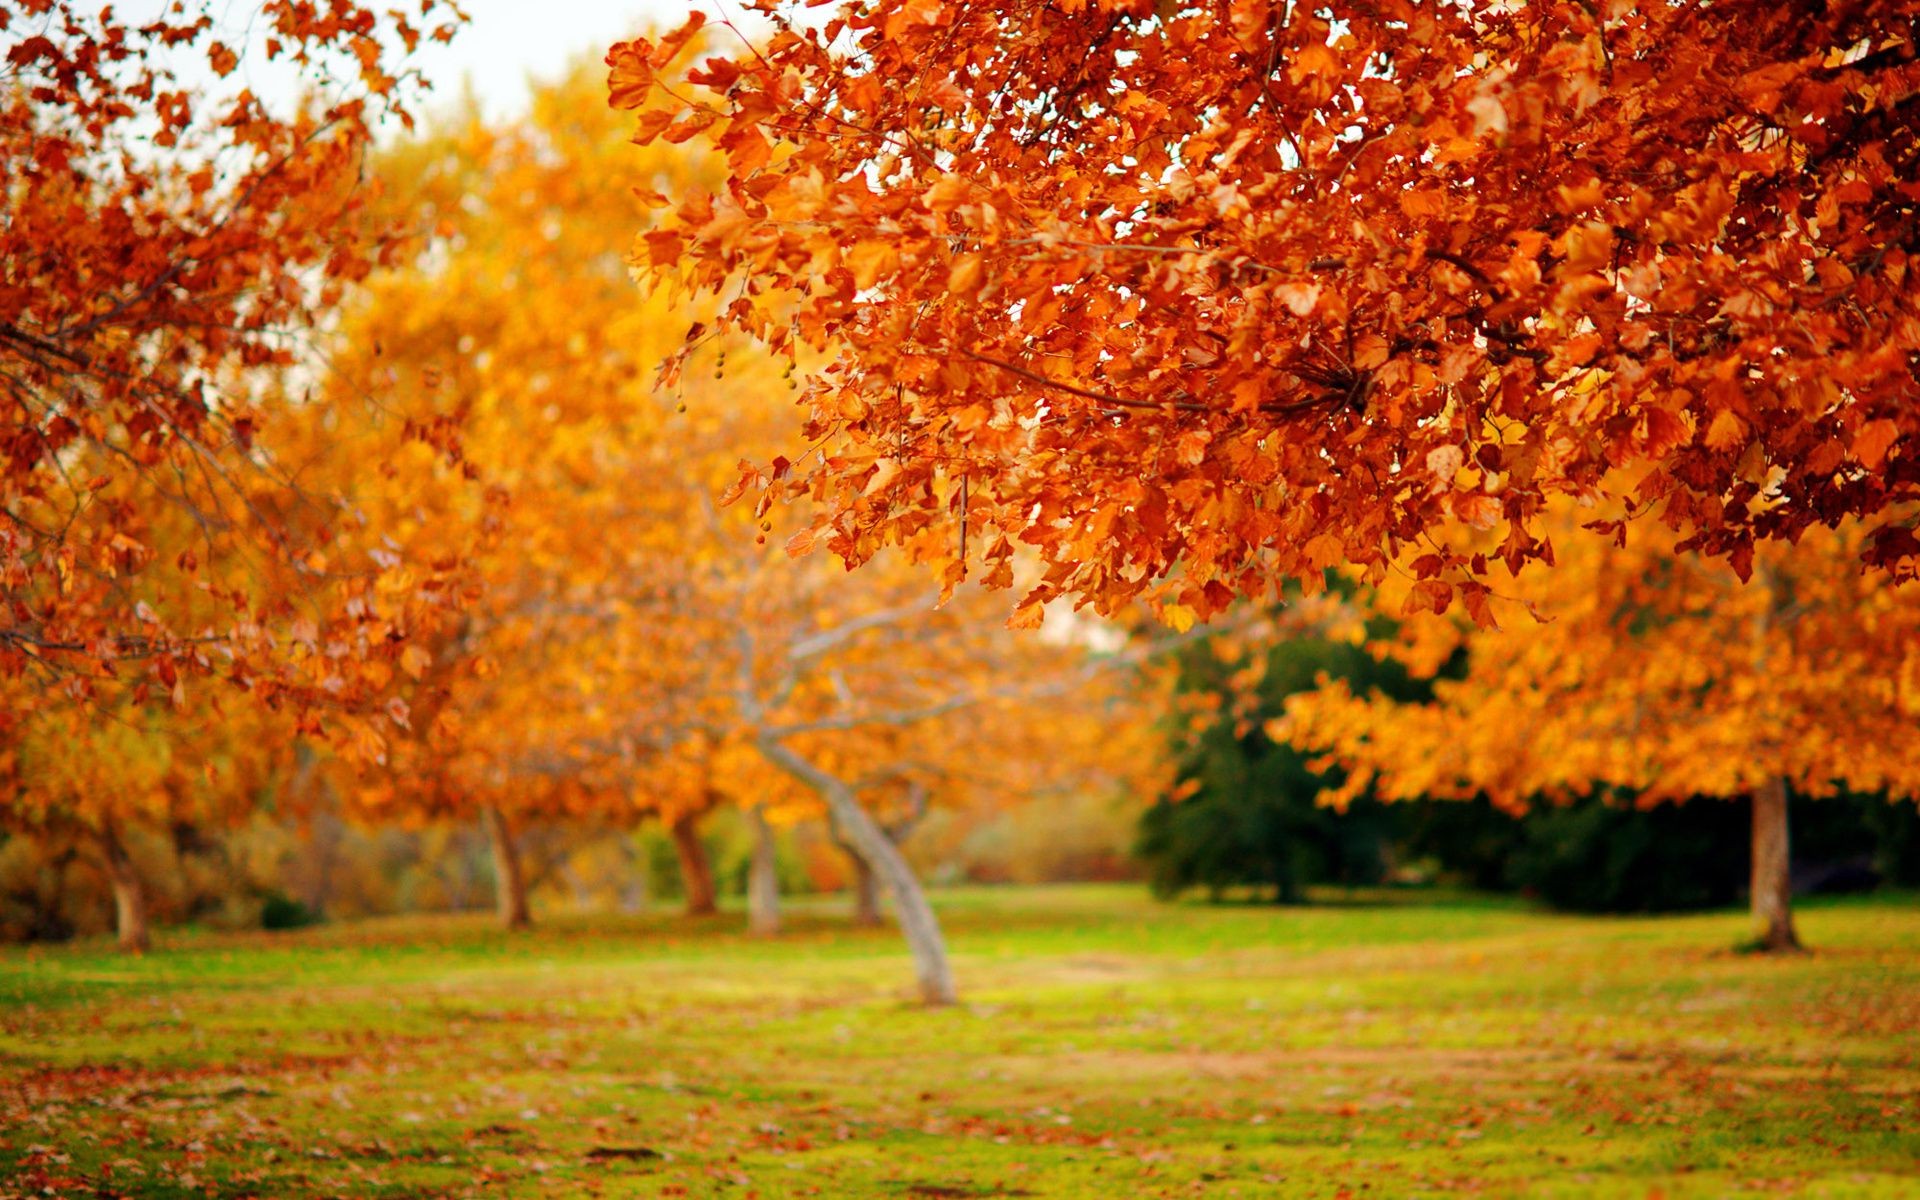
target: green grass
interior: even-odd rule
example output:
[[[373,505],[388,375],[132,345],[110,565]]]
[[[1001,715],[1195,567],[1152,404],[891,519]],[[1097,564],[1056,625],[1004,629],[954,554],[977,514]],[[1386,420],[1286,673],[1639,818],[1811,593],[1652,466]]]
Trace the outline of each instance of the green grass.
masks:
[[[1156,904],[1130,888],[963,890],[940,895],[966,1004],[930,1012],[907,1004],[908,960],[893,933],[846,930],[826,907],[802,912],[778,941],[748,939],[736,918],[556,920],[534,935],[503,936],[478,917],[410,918],[269,934],[163,933],[157,954],[129,961],[100,944],[0,951],[0,1195],[258,1196],[1127,1197],[1174,1196],[1920,1196],[1920,907],[1911,896],[1826,904],[1802,912],[1802,935],[1818,952],[1781,961],[1730,952],[1746,930],[1740,915],[1605,920],[1559,917],[1474,898],[1287,909]]]

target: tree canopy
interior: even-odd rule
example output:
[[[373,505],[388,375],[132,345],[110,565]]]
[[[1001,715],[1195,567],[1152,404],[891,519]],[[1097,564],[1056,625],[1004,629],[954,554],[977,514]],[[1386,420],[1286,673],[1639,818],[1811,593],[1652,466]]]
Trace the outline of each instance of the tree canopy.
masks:
[[[1015,544],[1033,545],[1048,567],[1022,598],[1015,623],[1038,622],[1044,600],[1070,595],[1105,610],[1144,595],[1177,625],[1344,561],[1379,579],[1394,560],[1411,559],[1426,605],[1487,616],[1489,565],[1553,560],[1543,519],[1555,496],[1593,497],[1633,467],[1623,520],[1649,516],[1746,574],[1757,543],[1860,516],[1863,559],[1902,578],[1912,574],[1920,412],[1913,403],[1920,325],[1909,270],[1920,236],[1920,50],[1914,2],[1804,4],[1270,4],[865,0],[805,26],[758,0],[773,35],[676,75],[670,68],[701,22],[611,51],[610,102],[639,111],[637,141],[705,139],[728,155],[724,187],[678,193],[634,248],[639,271],[720,297],[719,326],[750,332],[781,353],[832,356],[804,391],[808,437],[841,447],[775,484],[825,503],[816,538],[855,563],[940,523],[950,577],[981,561],[991,582]],[[1463,524],[1501,534],[1471,554],[1425,543],[1436,530]]]

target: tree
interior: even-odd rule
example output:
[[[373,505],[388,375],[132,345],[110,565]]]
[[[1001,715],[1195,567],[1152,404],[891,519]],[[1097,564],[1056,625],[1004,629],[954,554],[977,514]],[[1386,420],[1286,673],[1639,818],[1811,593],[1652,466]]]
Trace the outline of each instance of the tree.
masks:
[[[0,99],[0,158],[9,163],[0,246],[8,283],[0,292],[0,379],[5,381],[0,579],[6,614],[0,629],[0,675],[61,674],[81,699],[111,676],[173,690],[179,677],[225,672],[264,695],[353,682],[350,671],[285,679],[295,595],[334,582],[345,564],[327,561],[328,506],[298,484],[261,434],[256,386],[264,373],[301,362],[302,335],[385,253],[386,232],[364,220],[367,192],[357,184],[374,123],[388,114],[403,119],[418,82],[388,47],[451,37],[458,9],[429,0],[411,17],[338,0],[315,4],[272,0],[252,31],[218,26],[209,3],[174,3],[141,24],[68,0],[27,0],[0,13],[9,42],[7,87]],[[199,538],[233,540],[275,568],[277,588],[257,578],[247,588],[209,588],[195,620],[127,597],[132,579],[185,588],[201,581]],[[306,73],[325,89],[278,113],[233,75],[243,55]]]
[[[1867,532],[1852,524],[1837,532],[1809,531],[1796,546],[1764,546],[1755,558],[1753,582],[1742,587],[1722,565],[1684,552],[1649,528],[1623,546],[1590,537],[1566,536],[1557,566],[1534,581],[1524,600],[1543,620],[1515,604],[1511,629],[1475,631],[1425,611],[1417,583],[1401,589],[1401,604],[1411,610],[1394,653],[1425,672],[1465,642],[1465,677],[1435,680],[1432,703],[1403,703],[1378,693],[1362,695],[1338,681],[1293,698],[1269,731],[1353,769],[1333,802],[1368,788],[1388,799],[1485,795],[1515,812],[1534,801],[1620,790],[1644,806],[1698,796],[1753,798],[1751,891],[1756,943],[1771,951],[1799,946],[1791,915],[1788,793],[1817,798],[1848,791],[1920,797],[1920,771],[1903,745],[1920,708],[1920,596],[1856,565]]]
[[[331,413],[295,394],[314,368],[308,336],[394,244],[361,185],[365,151],[381,119],[403,120],[421,83],[402,61],[423,38],[450,38],[459,10],[432,0],[408,13],[379,13],[346,0],[268,3],[248,30],[221,26],[208,3],[177,3],[141,22],[60,0],[29,0],[0,13],[8,38],[8,85],[0,101],[0,155],[10,165],[0,235],[0,380],[4,380],[0,544],[0,680],[12,708],[6,734],[34,767],[0,804],[0,821],[16,828],[63,824],[86,831],[115,887],[123,944],[145,945],[146,907],[126,832],[150,821],[231,822],[252,799],[248,788],[192,770],[228,758],[250,762],[323,732],[364,751],[402,716],[381,684],[447,606],[453,563],[408,563],[380,550],[354,511],[354,485],[322,491]],[[317,86],[296,104],[270,105],[233,74],[243,58],[302,73]],[[258,741],[210,746],[213,726]]]
[[[4,691],[5,716],[0,718],[0,828],[73,842],[98,864],[111,889],[119,947],[133,954],[151,949],[150,880],[143,877],[134,848],[143,835],[205,826],[234,827],[248,818],[272,774],[290,722],[250,703],[247,697],[231,687],[208,705],[214,718],[198,723],[182,722],[167,703],[98,705],[36,703],[24,695],[23,681],[12,681]]]
[[[1216,636],[1180,654],[1180,680],[1169,733],[1178,762],[1176,782],[1141,816],[1136,854],[1148,864],[1153,891],[1167,897],[1198,885],[1217,895],[1227,886],[1271,887],[1276,902],[1298,903],[1306,883],[1376,884],[1385,877],[1394,820],[1370,797],[1361,797],[1337,811],[1315,804],[1320,791],[1338,784],[1338,778],[1314,769],[1303,751],[1267,735],[1265,721],[1280,715],[1286,696],[1313,688],[1318,678],[1337,677],[1369,694],[1376,689],[1404,702],[1425,695],[1426,689],[1393,663],[1382,663],[1325,627],[1278,639],[1245,633]]]
[[[637,141],[703,139],[728,156],[724,187],[682,191],[636,246],[637,270],[721,298],[718,322],[786,354],[830,354],[803,391],[808,440],[834,446],[781,488],[822,502],[815,539],[854,563],[945,521],[951,578],[983,551],[990,584],[1011,544],[1031,544],[1047,565],[1013,617],[1032,624],[1049,598],[1071,594],[1104,610],[1146,595],[1177,625],[1344,561],[1378,579],[1405,554],[1422,581],[1422,602],[1488,619],[1489,564],[1552,559],[1541,525],[1553,496],[1591,496],[1630,464],[1638,487],[1620,521],[1648,513],[1745,575],[1756,544],[1857,516],[1869,521],[1860,554],[1900,578],[1913,574],[1920,410],[1912,402],[1920,334],[1909,273],[1919,238],[1920,3],[1424,5],[1407,0],[1291,7],[1254,0],[1185,8],[1128,0],[1083,4],[871,0],[802,28],[776,0],[757,0],[772,35],[674,78],[669,68],[700,24],[609,52],[611,104],[639,111]],[[1423,549],[1427,534],[1461,523],[1505,534],[1472,554]]]
[[[710,721],[816,796],[837,832],[884,887],[913,956],[919,996],[930,1005],[951,1004],[958,996],[937,916],[895,839],[861,795],[889,782],[905,786],[972,773],[994,777],[1005,796],[1031,775],[1026,764],[1051,761],[1052,770],[1098,758],[1104,726],[1125,724],[1132,712],[1114,687],[1128,657],[1101,662],[1080,642],[1016,638],[1004,631],[978,588],[959,592],[942,609],[908,564],[899,561],[870,568],[854,588],[821,560],[770,555],[722,529],[714,547],[734,547],[731,567],[714,566],[709,584],[678,617],[716,623],[703,654],[725,666],[714,677],[727,682],[714,698],[728,706]]]
[[[511,829],[562,815],[631,822],[658,813],[674,832],[693,908],[713,890],[692,823],[712,806],[737,803],[760,833],[751,909],[761,931],[778,923],[769,827],[826,808],[891,889],[926,979],[946,976],[936,921],[906,863],[859,803],[886,788],[953,778],[958,754],[1013,761],[1041,735],[1012,740],[999,708],[1035,694],[1061,703],[1094,696],[1082,646],[1061,640],[1028,645],[1008,637],[975,594],[960,594],[943,613],[919,571],[876,568],[852,584],[826,559],[788,556],[806,528],[793,512],[714,502],[737,476],[741,445],[776,445],[786,373],[768,356],[720,344],[711,378],[681,377],[670,394],[648,390],[637,364],[667,356],[680,336],[672,295],[636,293],[605,231],[633,224],[651,201],[626,186],[614,164],[632,154],[617,115],[588,100],[597,84],[580,74],[537,89],[527,118],[497,128],[468,119],[387,157],[387,193],[414,224],[434,231],[418,252],[371,278],[343,321],[332,386],[375,388],[412,426],[447,431],[451,453],[411,452],[367,505],[398,555],[435,551],[461,563],[475,583],[461,614],[398,664],[410,733],[383,741],[384,771],[362,794],[362,810],[485,819],[506,881],[513,880]],[[656,185],[679,187],[717,174],[713,156],[649,150]],[[523,906],[508,898],[502,917],[518,922]],[[927,994],[950,1000],[950,979]]]
[[[340,398],[371,390],[404,419],[392,430],[352,430],[385,476],[364,505],[396,554],[462,562],[469,590],[459,616],[403,658],[395,685],[405,697],[408,728],[382,741],[379,776],[353,791],[361,816],[376,819],[401,811],[480,822],[492,847],[500,919],[510,929],[531,923],[517,834],[534,821],[591,819],[629,825],[652,813],[671,821],[687,867],[689,907],[712,909],[712,883],[690,823],[713,802],[697,761],[682,771],[674,759],[704,756],[666,718],[701,666],[663,630],[645,631],[633,607],[685,574],[668,554],[692,481],[676,461],[674,404],[635,385],[635,375],[669,346],[663,305],[638,295],[605,231],[637,219],[645,205],[614,178],[608,159],[625,145],[584,73],[535,88],[526,117],[491,127],[469,110],[378,158],[390,219],[423,234],[357,290],[335,335],[327,389]],[[654,155],[662,173],[699,171],[697,159]],[[440,451],[404,453],[396,437]]]

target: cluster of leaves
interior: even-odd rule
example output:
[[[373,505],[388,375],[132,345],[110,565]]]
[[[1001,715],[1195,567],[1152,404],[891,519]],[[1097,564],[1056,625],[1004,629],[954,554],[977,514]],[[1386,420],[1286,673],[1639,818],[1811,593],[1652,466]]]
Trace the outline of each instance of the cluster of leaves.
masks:
[[[1488,564],[1554,560],[1543,526],[1554,496],[1591,497],[1633,463],[1632,517],[1651,510],[1680,541],[1750,570],[1754,543],[1865,516],[1862,557],[1904,577],[1919,549],[1908,520],[1920,481],[1913,369],[1920,331],[1910,272],[1920,241],[1920,47],[1913,1],[1819,5],[1452,4],[1177,5],[1138,0],[861,0],[803,27],[763,0],[770,38],[664,83],[661,75],[698,27],[612,49],[610,102],[639,112],[637,141],[706,139],[728,157],[724,187],[684,192],[636,246],[637,268],[720,298],[719,322],[785,353],[832,356],[805,389],[809,434],[847,446],[782,486],[825,503],[816,536],[853,563],[943,525],[950,579],[983,551],[989,584],[1008,585],[1014,545],[1034,546],[1046,568],[1021,599],[1014,624],[1037,623],[1046,600],[1069,594],[1106,610],[1145,595],[1177,626],[1343,561],[1380,580],[1393,560],[1411,559],[1421,605],[1490,621]],[[1503,534],[1469,554],[1428,536],[1458,524]]]
[[[386,252],[386,238],[361,218],[366,190],[358,186],[372,122],[405,111],[416,83],[385,46],[450,37],[459,10],[430,0],[412,17],[344,1],[268,3],[251,31],[223,31],[205,4],[171,5],[144,24],[59,0],[29,0],[0,14],[10,42],[8,87],[0,101],[0,155],[9,165],[0,253],[0,377],[5,381],[0,541],[0,677],[57,676],[80,701],[118,677],[182,702],[181,675],[221,675],[243,686],[352,690],[351,655],[299,655],[286,631],[295,596],[338,584],[341,564],[327,556],[335,527],[350,516],[297,484],[298,464],[264,440],[257,372],[293,365],[303,332]],[[242,53],[299,72],[324,90],[278,113],[234,75]],[[337,610],[329,622],[362,653],[377,652],[385,633]]]
[[[1588,513],[1570,509],[1554,514],[1563,547],[1555,570],[1530,578],[1525,600],[1553,618],[1542,624],[1521,615],[1508,630],[1475,630],[1452,618],[1415,612],[1380,650],[1427,674],[1464,647],[1466,665],[1461,678],[1434,680],[1432,702],[1414,703],[1334,682],[1291,698],[1269,732],[1355,768],[1331,799],[1370,792],[1394,799],[1485,796],[1513,812],[1538,799],[1563,799],[1616,789],[1645,806],[1697,796],[1738,797],[1779,779],[1803,796],[1831,796],[1843,791],[1920,796],[1920,775],[1901,745],[1920,708],[1920,596],[1856,565],[1867,535],[1857,524],[1810,532],[1795,546],[1762,546],[1745,587],[1713,562],[1677,552],[1672,536],[1648,527],[1623,547],[1573,530]],[[1401,581],[1374,598],[1389,607],[1419,585]]]

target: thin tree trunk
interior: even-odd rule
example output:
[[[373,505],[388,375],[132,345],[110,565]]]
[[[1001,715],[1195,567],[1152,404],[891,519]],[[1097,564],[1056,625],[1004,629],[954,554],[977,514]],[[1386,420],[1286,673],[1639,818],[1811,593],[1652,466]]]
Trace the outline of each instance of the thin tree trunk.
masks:
[[[942,932],[917,878],[895,845],[860,804],[850,785],[778,741],[761,738],[755,744],[765,758],[819,793],[853,845],[880,878],[893,898],[897,920],[911,950],[921,999],[931,1007],[956,1003],[957,995]]]
[[[853,924],[860,927],[878,927],[884,923],[879,900],[878,881],[874,870],[842,831],[836,819],[828,822],[829,836],[836,846],[846,855],[854,871],[853,885],[854,903]]]
[[[623,831],[617,840],[622,860],[628,869],[623,876],[618,904],[621,912],[640,913],[649,909],[652,896],[652,880],[648,858],[637,850],[631,831]]]
[[[706,850],[698,835],[698,813],[682,813],[669,824],[679,863],[686,903],[686,914],[690,916],[712,915],[717,910],[714,878]]]
[[[884,917],[881,909],[877,875],[867,861],[856,851],[851,854],[854,870],[854,903],[853,924],[862,927],[878,927],[884,924]]]
[[[1794,926],[1791,902],[1790,848],[1787,789],[1784,781],[1776,776],[1755,790],[1752,801],[1752,852],[1750,888],[1753,925],[1758,949],[1770,953],[1790,952],[1802,949]]]
[[[150,949],[151,943],[145,887],[113,824],[107,823],[102,826],[99,836],[103,857],[115,902],[118,943],[121,950],[134,954],[144,954]]]
[[[483,822],[489,839],[496,876],[496,907],[502,926],[508,930],[522,930],[532,925],[525,879],[513,834],[503,814],[496,805],[488,804],[483,808]]]
[[[754,835],[754,846],[750,864],[748,887],[749,929],[753,934],[768,936],[777,934],[781,928],[775,835],[762,806],[756,805],[749,809],[749,819]]]

